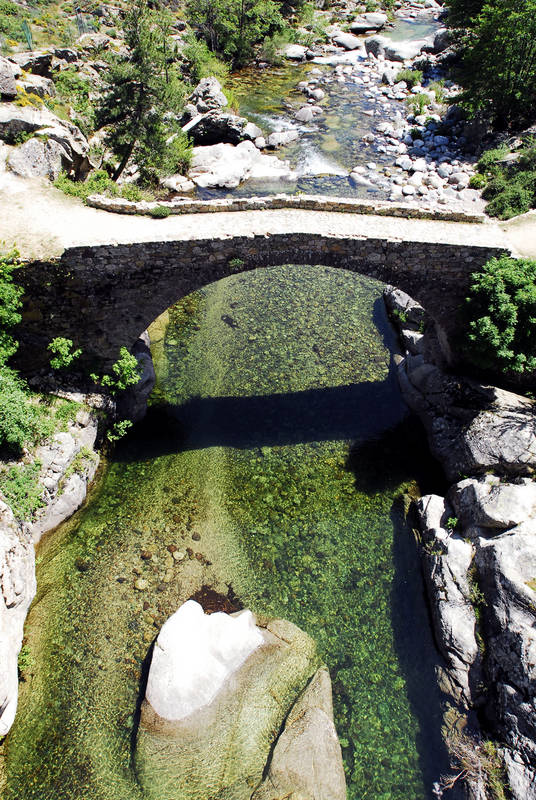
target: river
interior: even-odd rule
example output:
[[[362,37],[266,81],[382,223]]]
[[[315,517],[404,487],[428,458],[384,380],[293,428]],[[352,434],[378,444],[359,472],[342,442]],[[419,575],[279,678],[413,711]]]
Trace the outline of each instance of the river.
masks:
[[[259,270],[225,279],[178,302],[151,329],[158,379],[147,420],[118,446],[84,509],[42,541],[38,549],[38,592],[26,625],[26,654],[17,720],[5,743],[6,800],[143,800],[132,764],[140,691],[149,648],[164,620],[189,596],[226,611],[248,606],[258,613],[288,618],[314,636],[333,678],[336,724],[343,748],[350,800],[424,800],[447,765],[440,734],[441,700],[433,673],[439,659],[432,642],[414,539],[403,513],[410,496],[440,487],[437,469],[428,457],[422,433],[403,405],[391,362],[396,343],[381,300],[381,285],[348,272],[323,267],[291,266]]]

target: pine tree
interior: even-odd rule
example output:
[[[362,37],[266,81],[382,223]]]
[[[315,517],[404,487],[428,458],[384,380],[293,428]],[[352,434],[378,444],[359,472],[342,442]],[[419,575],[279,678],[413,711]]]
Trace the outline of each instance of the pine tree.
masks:
[[[113,174],[114,181],[118,179],[132,156],[141,168],[158,167],[164,160],[167,147],[166,142],[171,132],[164,123],[164,114],[168,111],[177,113],[181,108],[184,98],[184,87],[169,64],[172,47],[169,36],[170,25],[168,11],[150,9],[146,1],[131,4],[125,19],[125,43],[128,48],[128,56],[112,56],[108,70],[104,76],[106,86],[97,108],[96,119],[99,127],[107,126],[105,143],[120,160]]]

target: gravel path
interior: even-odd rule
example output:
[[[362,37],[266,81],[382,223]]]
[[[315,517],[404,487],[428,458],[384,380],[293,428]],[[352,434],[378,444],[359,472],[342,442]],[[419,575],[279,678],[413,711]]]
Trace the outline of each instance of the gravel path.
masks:
[[[230,237],[240,235],[266,235],[288,232],[306,232],[346,237],[365,237],[398,240],[493,246],[516,250],[522,240],[528,244],[523,255],[536,255],[536,216],[526,220],[521,234],[513,228],[491,222],[482,224],[406,219],[334,212],[324,212],[289,209],[171,216],[165,219],[154,220],[149,218],[120,215],[86,207],[79,200],[67,196],[41,179],[23,179],[4,171],[0,173],[0,240],[9,246],[16,244],[23,258],[49,258],[61,255],[63,250],[74,246],[157,241],[174,241],[184,239]]]

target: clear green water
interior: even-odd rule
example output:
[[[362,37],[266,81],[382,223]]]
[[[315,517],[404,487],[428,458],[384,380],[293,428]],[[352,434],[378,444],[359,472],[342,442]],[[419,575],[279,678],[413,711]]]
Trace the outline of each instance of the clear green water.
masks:
[[[226,279],[180,302],[169,313],[167,331],[160,320],[153,330],[159,379],[148,421],[119,447],[86,508],[44,542],[39,550],[38,593],[27,624],[27,644],[35,663],[25,672],[17,721],[5,744],[6,800],[143,800],[131,763],[144,660],[160,625],[184,600],[209,587],[228,608],[241,605],[292,620],[314,636],[333,676],[337,728],[343,744],[350,800],[416,800],[429,797],[431,784],[446,767],[440,736],[440,701],[434,681],[435,652],[432,646],[412,534],[404,523],[405,493],[428,488],[433,471],[417,429],[408,420],[390,366],[393,336],[386,319],[378,284],[331,268],[289,267],[262,270]],[[139,577],[147,583],[144,590],[134,588]],[[185,556],[177,562],[173,549]]]

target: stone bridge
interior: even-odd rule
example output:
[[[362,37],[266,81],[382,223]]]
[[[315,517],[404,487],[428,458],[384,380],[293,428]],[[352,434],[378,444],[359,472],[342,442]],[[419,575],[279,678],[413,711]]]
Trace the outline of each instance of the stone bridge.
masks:
[[[16,275],[25,290],[23,320],[17,332],[21,342],[18,362],[27,375],[46,365],[46,346],[55,336],[66,336],[83,349],[86,366],[108,367],[116,358],[121,345],[130,347],[151,322],[182,296],[233,273],[284,263],[325,265],[345,269],[400,287],[424,305],[451,342],[458,308],[467,291],[471,273],[492,256],[510,249],[502,230],[488,223],[467,223],[289,210],[207,214],[156,221],[145,218],[128,218],[84,208],[86,213],[105,215],[104,228],[65,230],[65,237],[84,242],[84,246],[66,246],[59,257],[27,261]],[[116,222],[112,237],[109,231],[111,216]]]

